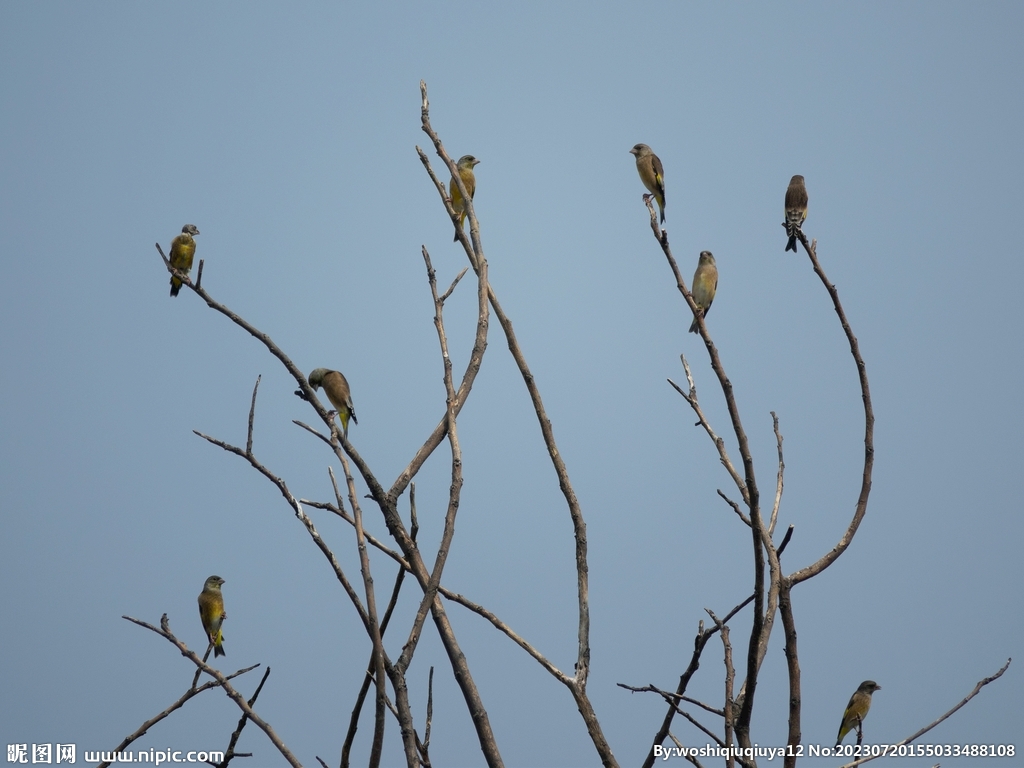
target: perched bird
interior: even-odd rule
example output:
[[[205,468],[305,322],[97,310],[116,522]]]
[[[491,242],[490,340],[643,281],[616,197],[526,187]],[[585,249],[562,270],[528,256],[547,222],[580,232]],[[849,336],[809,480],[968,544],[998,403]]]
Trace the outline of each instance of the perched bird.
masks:
[[[221,629],[222,622],[226,618],[221,587],[226,582],[220,576],[212,575],[206,581],[203,589],[198,598],[199,610],[202,623],[210,643],[214,645],[214,652],[215,658],[226,654],[223,647],[223,635]]]
[[[705,318],[710,308],[716,293],[718,278],[718,272],[714,256],[708,251],[701,251],[699,258],[699,262],[694,275],[691,293],[694,301]],[[698,324],[696,315],[688,331],[692,333],[698,333]]]
[[[457,164],[459,175],[469,194],[470,199],[474,199],[476,182],[473,168],[481,162],[471,155],[464,155],[459,160]],[[453,210],[460,215],[459,226],[463,226],[468,214],[467,207],[454,177],[453,177],[450,186],[450,193]],[[456,231],[453,241],[458,242],[458,231]]]
[[[836,748],[840,745],[847,734],[854,728],[860,730],[863,720],[866,716],[871,705],[873,692],[882,688],[873,681],[868,680],[861,683],[857,690],[852,696],[844,713],[836,742]]]
[[[644,185],[654,196],[660,208],[660,220],[662,224],[666,221],[664,211],[665,203],[664,171],[661,161],[646,144],[638,143],[629,152],[635,156],[638,173]]]
[[[324,368],[317,368],[308,375],[308,383],[316,392],[322,385],[329,400],[336,410],[342,424],[346,439],[349,419],[354,423],[358,423],[352,402],[348,382],[340,372]]]
[[[170,250],[169,259],[171,265],[187,274],[192,266],[196,245],[193,236],[201,234],[196,226],[191,224],[186,224],[182,229],[181,233],[173,239]],[[170,282],[171,287],[170,292],[171,297],[177,296],[183,283],[178,277],[172,275]]]
[[[789,239],[785,250],[796,252],[797,232],[801,231],[801,226],[807,215],[808,197],[803,175],[793,175],[785,196],[785,225]]]

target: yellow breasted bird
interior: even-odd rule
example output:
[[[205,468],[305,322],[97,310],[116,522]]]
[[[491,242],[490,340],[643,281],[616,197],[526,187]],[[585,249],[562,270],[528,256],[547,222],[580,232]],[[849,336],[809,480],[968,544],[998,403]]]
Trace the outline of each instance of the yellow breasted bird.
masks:
[[[705,317],[709,311],[717,290],[718,272],[714,256],[708,251],[702,251],[699,256],[699,262],[694,275],[691,293],[694,301]],[[698,323],[695,317],[688,331],[694,333],[698,333]]]
[[[221,630],[222,622],[226,618],[221,587],[226,582],[220,576],[212,575],[206,581],[203,589],[198,597],[198,601],[201,620],[209,641],[214,647],[215,658],[226,654],[223,648],[223,635]]]
[[[347,380],[340,372],[324,368],[317,368],[308,375],[308,383],[316,392],[322,385],[328,398],[340,418],[346,439],[349,419],[354,423],[358,423],[354,410]]]
[[[665,204],[664,170],[661,161],[648,145],[639,142],[630,151],[636,158],[637,170],[644,185],[654,196],[660,208],[660,220],[662,224],[666,221],[664,212]]]
[[[803,222],[807,218],[808,198],[803,175],[793,175],[785,196],[785,225],[789,239],[785,250],[797,252],[796,239]]]
[[[201,234],[196,226],[191,224],[186,224],[179,235],[174,238],[171,245],[169,259],[171,265],[187,274],[192,267],[196,246],[193,236]],[[170,292],[171,297],[177,296],[183,283],[178,277],[172,275],[170,282],[171,287]]]
[[[861,683],[861,684],[851,698],[844,713],[836,742],[837,747],[841,744],[846,735],[854,728],[861,730],[862,723],[868,712],[872,701],[873,692],[882,688],[873,681],[868,680]]]
[[[481,162],[472,155],[464,155],[457,162],[458,173],[471,199],[475,199],[475,180],[474,167]],[[457,184],[453,176],[450,186],[450,195],[454,211],[460,215],[459,228],[463,226],[468,214],[467,207]],[[458,231],[456,231],[453,241],[458,242]]]

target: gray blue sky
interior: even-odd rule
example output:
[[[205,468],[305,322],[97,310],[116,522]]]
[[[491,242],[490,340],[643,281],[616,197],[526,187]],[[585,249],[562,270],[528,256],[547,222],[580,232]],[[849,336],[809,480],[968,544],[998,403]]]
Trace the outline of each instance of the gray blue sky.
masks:
[[[163,640],[120,619],[123,613],[156,623],[166,611],[173,630],[196,650],[205,646],[194,599],[211,572],[225,577],[227,671],[258,662],[274,669],[257,707],[306,765],[334,764],[370,645],[344,593],[275,489],[243,463],[193,436],[193,428],[241,444],[253,382],[262,373],[255,449],[304,498],[330,499],[329,453],[290,420],[314,420],[283,369],[254,340],[185,291],[173,301],[153,241],[167,245],[185,222],[197,224],[206,289],[273,337],[304,371],[324,365],[347,373],[359,419],[351,441],[389,484],[444,412],[442,371],[420,249],[425,244],[444,285],[465,265],[445,213],[418,160],[420,78],[428,82],[433,122],[451,154],[478,156],[476,208],[492,280],[534,370],[589,526],[594,655],[589,694],[620,762],[638,764],[665,709],[655,697],[625,693],[615,683],[675,685],[706,606],[723,615],[750,592],[749,534],[714,492],[736,493],[708,440],[666,378],[683,381],[679,353],[690,359],[703,405],[720,433],[728,435],[726,414],[705,353],[650,230],[630,147],[650,143],[666,166],[668,234],[688,279],[703,248],[716,254],[721,277],[709,327],[734,385],[763,489],[772,487],[776,464],[770,410],[780,415],[788,471],[779,527],[797,526],[783,564],[792,572],[832,548],[850,520],[860,479],[863,420],[854,367],[828,298],[804,257],[783,253],[782,200],[791,174],[806,176],[811,208],[805,229],[843,300],[867,364],[877,416],[874,486],[866,519],[852,547],[830,570],[794,592],[804,684],[804,743],[832,743],[848,696],[867,677],[882,684],[866,724],[868,742],[896,742],[935,718],[1024,647],[1018,487],[1022,464],[1021,183],[1024,8],[1015,3],[525,3],[510,4],[3,3],[0,7],[0,222],[5,256],[0,308],[0,740],[108,749],[186,690],[193,668]],[[482,371],[460,423],[467,481],[445,584],[490,607],[564,670],[573,669],[576,625],[572,530],[524,388],[495,322]],[[593,766],[597,759],[568,692],[484,621],[450,608],[508,766]],[[470,721],[430,624],[408,678],[422,728],[428,666],[435,665],[434,764],[481,765]],[[1019,738],[1024,689],[1019,663],[924,742],[1008,744]],[[153,729],[137,748],[224,749],[239,712],[221,693],[207,693]],[[763,746],[785,743],[785,663],[779,626],[763,670],[753,737]],[[423,543],[437,540],[449,480],[443,449],[417,480]],[[456,369],[466,364],[476,301],[468,280],[450,300],[446,316]],[[311,515],[354,579],[359,576],[351,531],[312,509]],[[712,642],[690,692],[721,703],[721,646]],[[254,766],[283,764],[265,737],[250,726],[239,745]],[[396,656],[416,603],[409,590],[387,645]],[[390,722],[385,762],[401,763],[399,736]],[[390,590],[392,565],[374,558],[377,588]],[[673,731],[689,746],[707,739],[679,721]],[[357,761],[365,761],[371,724],[364,721]],[[368,509],[368,528],[383,535],[383,522]]]

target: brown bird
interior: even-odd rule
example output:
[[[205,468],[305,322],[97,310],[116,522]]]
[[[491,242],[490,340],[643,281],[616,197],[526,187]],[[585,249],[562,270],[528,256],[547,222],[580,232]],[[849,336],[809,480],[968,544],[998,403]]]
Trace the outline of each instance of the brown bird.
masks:
[[[699,258],[699,262],[694,275],[693,282],[692,295],[694,302],[701,311],[702,316],[706,317],[716,294],[718,278],[718,272],[714,256],[708,251],[701,251]],[[688,331],[692,333],[698,333],[698,324],[696,315]]]
[[[851,698],[845,711],[838,734],[836,742],[836,748],[840,745],[847,734],[855,728],[862,734],[862,723],[868,712],[871,705],[873,692],[882,688],[873,681],[869,680],[861,683],[857,690]]]
[[[797,252],[796,239],[803,222],[807,218],[808,196],[803,175],[793,175],[785,196],[785,225],[789,239],[785,250]]]
[[[646,188],[653,194],[659,206],[661,223],[665,223],[665,202],[664,170],[661,161],[648,145],[639,142],[629,152],[635,156],[637,169],[641,179]]]
[[[196,245],[193,236],[200,234],[196,226],[191,224],[186,224],[179,235],[174,238],[171,245],[169,259],[171,265],[187,274],[192,266]],[[170,282],[171,287],[170,292],[171,297],[177,296],[182,285],[181,279],[172,275]]]
[[[214,575],[206,580],[204,587],[198,598],[199,609],[202,623],[209,641],[214,647],[215,658],[226,654],[223,648],[223,635],[221,630],[222,622],[226,618],[221,587],[226,582],[221,577]]]
[[[358,423],[352,403],[348,382],[340,372],[324,368],[317,368],[310,373],[308,377],[309,384],[316,392],[322,385],[329,400],[336,410],[341,421],[346,439],[349,419],[354,423]]]
[[[476,184],[474,167],[481,162],[471,155],[464,155],[459,160],[457,164],[458,173],[471,199],[475,199],[475,188]],[[464,201],[454,176],[449,187],[453,210],[460,215],[459,224],[460,228],[464,223],[468,214],[467,206]],[[458,242],[458,232],[457,230],[452,241]]]

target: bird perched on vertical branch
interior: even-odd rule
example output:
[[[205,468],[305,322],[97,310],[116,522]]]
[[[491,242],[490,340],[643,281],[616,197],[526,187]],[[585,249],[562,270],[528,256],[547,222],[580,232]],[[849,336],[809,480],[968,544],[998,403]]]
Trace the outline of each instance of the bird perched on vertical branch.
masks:
[[[701,311],[701,315],[706,317],[716,294],[718,278],[718,272],[714,256],[708,251],[702,251],[699,256],[699,262],[694,275],[691,294],[695,303]],[[698,324],[696,315],[689,329],[690,333],[698,333]]]
[[[169,259],[171,265],[187,274],[192,267],[196,246],[193,236],[201,234],[196,226],[191,224],[185,224],[182,229],[181,233],[173,239],[170,250]],[[170,297],[177,296],[182,285],[182,280],[172,274],[170,281]]]
[[[644,185],[654,196],[659,206],[661,223],[666,222],[664,213],[665,203],[664,171],[661,161],[648,145],[639,142],[630,151],[636,158],[637,170]]]
[[[807,215],[808,197],[803,175],[793,175],[785,196],[785,225],[789,239],[785,250],[797,252],[796,242],[798,233]]]
[[[464,155],[457,162],[458,173],[471,199],[475,198],[475,180],[474,167],[481,162],[472,155]],[[459,222],[459,229],[463,226],[468,214],[467,206],[453,176],[450,186],[450,195],[454,211],[460,215]],[[458,232],[457,230],[452,241],[458,242]]]
[[[844,713],[836,742],[836,748],[840,745],[847,734],[855,727],[862,735],[862,723],[867,714],[871,704],[873,692],[882,688],[873,681],[868,680],[861,683],[861,684],[851,698]]]
[[[352,402],[348,383],[346,379],[340,372],[324,368],[317,368],[308,375],[308,383],[316,392],[322,385],[328,398],[340,418],[346,440],[349,418],[354,423],[358,423]]]
[[[198,601],[201,620],[209,641],[214,647],[215,658],[226,654],[223,648],[222,622],[226,618],[221,587],[226,581],[219,576],[213,575],[206,580],[203,590],[198,597]]]

